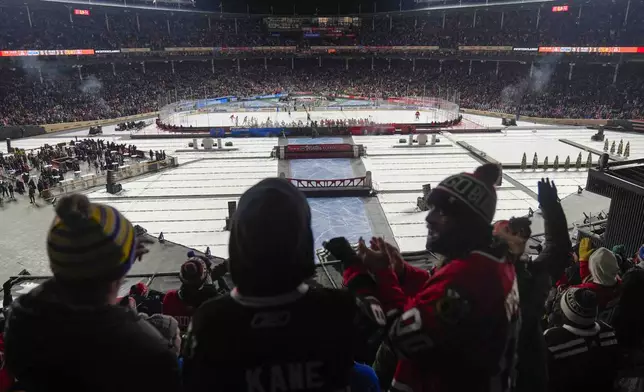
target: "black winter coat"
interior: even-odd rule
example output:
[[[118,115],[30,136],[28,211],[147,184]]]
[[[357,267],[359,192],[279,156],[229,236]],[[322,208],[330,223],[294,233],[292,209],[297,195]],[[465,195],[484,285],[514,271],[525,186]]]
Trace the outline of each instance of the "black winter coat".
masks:
[[[533,262],[517,262],[516,270],[520,300],[521,320],[521,326],[518,347],[518,358],[516,388],[516,392],[543,392],[547,390],[548,380],[546,348],[541,323],[545,309],[545,303],[550,289],[555,281],[559,278],[570,261],[569,253],[571,248],[566,219],[561,205],[557,203],[549,208],[542,208],[545,225],[545,245],[543,250]]]
[[[5,355],[6,365],[27,391],[47,391],[138,392],[142,391],[173,392],[180,390],[180,375],[176,356],[171,350],[169,343],[161,337],[158,331],[133,311],[124,307],[109,305],[94,307],[71,306],[61,300],[62,296],[55,281],[50,279],[30,292],[17,298],[12,305],[6,328],[5,343]]]

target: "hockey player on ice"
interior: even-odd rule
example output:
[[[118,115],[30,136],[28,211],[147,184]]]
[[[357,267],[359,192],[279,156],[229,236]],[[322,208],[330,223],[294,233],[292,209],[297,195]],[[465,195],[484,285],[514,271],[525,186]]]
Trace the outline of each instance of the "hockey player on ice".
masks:
[[[415,119],[418,120],[420,119],[420,112],[418,111],[416,111],[415,115]]]

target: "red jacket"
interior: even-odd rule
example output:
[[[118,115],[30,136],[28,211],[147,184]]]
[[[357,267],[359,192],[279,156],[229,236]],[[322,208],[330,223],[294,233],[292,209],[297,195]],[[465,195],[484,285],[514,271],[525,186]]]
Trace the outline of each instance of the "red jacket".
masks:
[[[169,290],[164,297],[163,302],[163,314],[172,316],[177,320],[181,331],[185,332],[189,325],[193,314],[196,309],[193,307],[188,305],[181,299],[177,290]]]
[[[476,251],[463,260],[454,259],[436,271],[431,277],[417,269],[406,267],[402,287],[393,271],[389,269],[382,270],[376,273],[377,295],[387,316],[398,313],[389,334],[391,344],[398,354],[399,359],[392,387],[393,391],[434,392],[453,391],[488,392],[495,388],[502,391],[509,388],[515,357],[515,348],[518,331],[519,300],[517,282],[513,265],[492,255]],[[345,270],[345,280],[350,280],[364,272],[362,265],[354,265]],[[424,280],[416,293],[413,286]]]
[[[5,366],[4,355],[4,334],[0,332],[0,392],[7,392],[11,390],[14,383],[14,377],[10,374],[8,370]]]

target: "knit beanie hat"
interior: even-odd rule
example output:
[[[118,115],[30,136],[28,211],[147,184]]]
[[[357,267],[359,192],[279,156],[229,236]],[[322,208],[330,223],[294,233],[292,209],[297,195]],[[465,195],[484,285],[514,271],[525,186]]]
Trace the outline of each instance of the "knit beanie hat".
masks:
[[[206,266],[204,262],[201,258],[193,257],[188,260],[181,265],[179,277],[182,283],[192,286],[199,287],[203,285],[207,278],[207,270]]]
[[[177,333],[179,326],[178,321],[173,317],[168,315],[158,314],[154,314],[146,319],[164,338],[170,342],[174,342],[173,341],[177,335]]]
[[[603,247],[601,247],[594,251],[590,256],[588,261],[588,265],[593,282],[606,286],[614,286],[617,282],[617,277],[620,270],[619,265],[615,256],[611,251]]]
[[[580,326],[590,326],[594,325],[597,314],[597,299],[594,292],[588,289],[578,288],[570,288],[561,296],[560,304],[564,317],[571,322]]]
[[[488,225],[492,222],[496,209],[497,196],[494,186],[500,177],[501,171],[499,166],[494,164],[484,164],[476,169],[473,174],[467,173],[462,173],[450,176],[444,180],[435,188],[429,193],[426,204],[438,207],[450,214],[460,216],[464,215],[469,218],[479,219]]]
[[[90,202],[86,196],[78,194],[73,194],[59,199],[56,208],[56,216],[49,230],[47,241],[47,250],[50,262],[50,266],[55,277],[64,280],[87,280],[98,279],[116,280],[124,276],[129,270],[135,258],[135,231],[133,225],[118,211],[114,208],[109,206]]]
[[[142,282],[139,282],[134,285],[131,286],[129,294],[132,295],[145,296],[149,293],[149,288],[146,284]]]
[[[311,228],[311,211],[305,195],[286,179],[267,178],[247,190],[240,199],[237,210],[231,220],[229,247],[229,261],[231,276],[239,292],[246,295],[261,296],[272,296],[294,290],[305,280],[314,275],[315,271],[313,234]]]

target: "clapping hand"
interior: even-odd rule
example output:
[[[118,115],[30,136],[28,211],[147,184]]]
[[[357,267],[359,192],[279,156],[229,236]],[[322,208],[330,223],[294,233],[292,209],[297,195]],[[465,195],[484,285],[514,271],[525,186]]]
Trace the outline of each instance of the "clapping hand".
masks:
[[[358,244],[358,255],[366,267],[372,272],[376,272],[391,267],[392,261],[391,250],[392,246],[387,244],[381,237],[375,237],[370,240],[371,247],[367,247],[365,241],[361,238]]]

